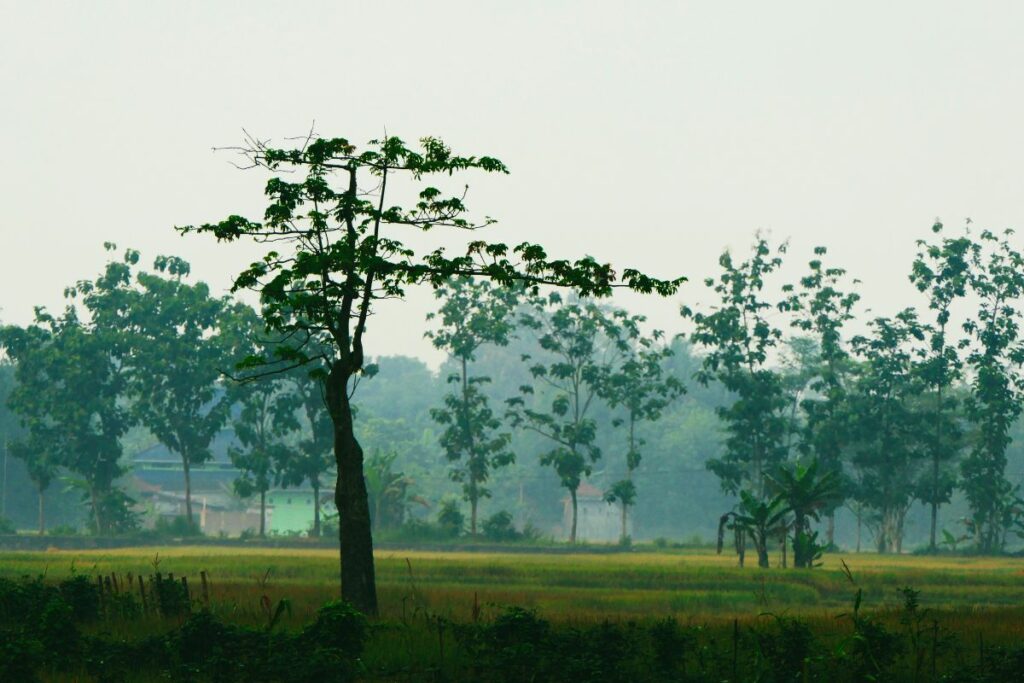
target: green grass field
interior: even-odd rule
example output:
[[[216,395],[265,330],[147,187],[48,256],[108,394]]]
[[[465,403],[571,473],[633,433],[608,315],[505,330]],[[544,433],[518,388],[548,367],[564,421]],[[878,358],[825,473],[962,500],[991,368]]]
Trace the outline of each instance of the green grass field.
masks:
[[[566,630],[591,628],[608,620],[629,632],[633,622],[650,627],[669,616],[696,634],[701,648],[694,655],[710,673],[735,670],[728,657],[757,651],[758,634],[773,629],[774,615],[800,617],[828,651],[850,646],[852,600],[858,589],[863,590],[863,608],[894,632],[906,633],[898,588],[912,587],[920,591],[925,633],[943,634],[925,637],[920,653],[928,653],[931,668],[939,672],[967,661],[981,661],[980,647],[1019,647],[1024,641],[1024,560],[1013,558],[924,557],[863,554],[828,555],[823,566],[813,570],[737,568],[734,556],[718,556],[706,549],[656,552],[547,554],[407,551],[382,551],[376,556],[381,610],[362,658],[367,680],[415,680],[441,672],[451,680],[473,680],[473,660],[440,632],[444,624],[488,623],[509,606],[532,608],[543,618]],[[337,555],[331,550],[206,547],[177,547],[92,551],[0,552],[0,578],[39,577],[56,582],[73,575],[187,575],[194,598],[199,602],[200,572],[208,573],[210,612],[223,622],[259,628],[267,627],[268,607],[286,599],[290,609],[276,627],[295,632],[315,619],[317,609],[337,595]],[[129,641],[178,629],[182,622],[148,613],[126,621],[106,620],[89,628],[98,636]],[[907,649],[893,669],[918,681]],[[857,585],[852,584],[841,567],[845,561]],[[132,680],[152,680],[142,673]]]
[[[674,615],[678,618],[711,619],[753,618],[767,611],[810,616],[835,613],[848,606],[855,590],[840,568],[844,560],[864,593],[865,606],[880,609],[898,605],[897,589],[908,585],[920,591],[923,606],[962,613],[1024,609],[1024,560],[1013,558],[974,558],[840,554],[828,555],[823,566],[814,570],[737,568],[733,557],[704,550],[603,554],[548,554],[448,553],[424,551],[384,551],[376,556],[382,616],[395,617],[415,604],[455,619],[468,618],[474,606],[515,605],[538,609],[545,617],[557,621],[649,618]],[[271,599],[288,598],[294,606],[294,619],[303,620],[325,601],[337,596],[337,555],[331,550],[314,550],[178,547],[161,550],[149,549],[90,551],[9,552],[0,554],[0,576],[13,577],[44,574],[53,579],[65,578],[73,571],[86,574],[153,574],[155,560],[159,571],[197,579],[202,569],[211,577],[211,601],[237,610],[240,617],[266,593]]]

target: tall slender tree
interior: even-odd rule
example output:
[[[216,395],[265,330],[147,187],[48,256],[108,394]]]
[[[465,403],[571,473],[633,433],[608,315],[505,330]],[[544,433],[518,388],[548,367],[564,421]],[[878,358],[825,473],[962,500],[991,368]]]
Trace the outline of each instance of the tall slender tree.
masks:
[[[1020,298],[1024,292],[1024,257],[1010,243],[1011,232],[998,235],[989,231],[982,231],[972,251],[968,287],[979,302],[977,312],[963,325],[974,344],[967,357],[972,376],[971,389],[967,402],[967,414],[977,429],[972,448],[961,464],[962,487],[970,505],[977,547],[984,553],[1002,550],[1006,530],[1016,506],[1016,490],[1006,477],[1006,452],[1011,440],[1010,428],[1021,413],[1024,384],[1019,368],[1024,359],[1024,347],[1020,342],[1021,307]]]
[[[958,455],[963,446],[963,434],[957,414],[957,401],[953,389],[962,376],[963,362],[959,354],[965,343],[950,338],[952,310],[957,301],[965,297],[970,277],[971,260],[975,245],[967,235],[955,238],[941,236],[943,225],[936,221],[932,229],[939,239],[933,245],[921,239],[918,243],[919,250],[912,267],[910,279],[917,289],[927,295],[929,309],[934,317],[925,358],[920,365],[920,372],[933,397],[929,434],[930,470],[919,486],[918,498],[930,507],[929,551],[937,551],[937,523],[939,506],[949,503],[956,477],[948,466]]]
[[[801,449],[809,455],[826,476],[830,473],[842,477],[844,452],[850,439],[847,399],[851,368],[850,355],[843,335],[846,324],[854,318],[853,312],[860,296],[847,288],[845,269],[824,266],[822,259],[828,251],[823,247],[816,247],[815,257],[809,264],[809,273],[802,278],[791,299],[791,307],[795,313],[793,325],[804,332],[812,335],[818,346],[817,362],[809,386],[813,394],[800,402],[806,419],[802,430]],[[842,495],[827,500],[827,544],[834,545],[834,512],[843,501]]]
[[[718,278],[707,278],[704,284],[718,296],[718,306],[710,313],[695,312],[684,305],[682,315],[693,320],[695,330],[688,336],[692,342],[707,349],[701,368],[696,375],[697,381],[706,386],[713,381],[719,382],[735,396],[731,403],[717,410],[726,430],[725,455],[709,460],[707,466],[718,476],[725,491],[734,494],[747,486],[759,500],[765,497],[765,477],[786,456],[786,439],[789,426],[786,413],[787,403],[780,375],[769,363],[769,354],[781,343],[783,331],[770,320],[769,313],[787,305],[774,303],[765,299],[766,278],[781,266],[785,245],[773,249],[765,239],[759,237],[748,260],[736,263],[728,251],[719,258],[721,273]]]
[[[871,321],[872,335],[853,337],[852,346],[861,363],[850,396],[851,432],[854,443],[851,460],[860,481],[857,491],[861,503],[876,512],[880,519],[876,540],[880,552],[901,552],[905,515],[914,498],[915,486],[925,453],[919,437],[922,427],[922,416],[918,399],[923,387],[915,367],[916,352],[913,345],[924,340],[925,334],[913,309],[906,309],[892,318],[881,317]]]
[[[594,303],[577,300],[566,301],[556,292],[548,296],[534,298],[528,310],[520,316],[521,325],[535,332],[541,353],[537,358],[525,353],[522,360],[528,364],[534,383],[520,387],[520,396],[506,400],[512,424],[544,437],[552,446],[541,455],[541,465],[552,467],[569,496],[571,504],[570,543],[576,543],[578,520],[577,489],[602,455],[597,442],[597,425],[592,415],[595,399],[599,399],[603,382],[616,355],[627,348],[619,325],[632,323],[623,311],[607,311]]]
[[[287,439],[298,430],[299,426],[292,403],[286,395],[283,378],[277,377],[274,381],[254,382],[235,385],[229,393],[237,403],[237,413],[231,421],[239,445],[228,448],[231,462],[240,470],[240,476],[234,481],[234,490],[245,499],[258,494],[260,517],[258,533],[261,538],[266,535],[266,495],[278,479],[282,465],[287,459],[290,448]]]
[[[640,334],[639,324],[645,320],[640,316],[630,316],[617,326],[620,335],[625,343],[621,348],[619,361],[607,368],[600,382],[599,391],[607,403],[625,413],[625,417],[615,420],[615,426],[625,425],[627,430],[626,469],[625,477],[613,484],[605,494],[605,500],[610,503],[619,503],[621,510],[620,544],[627,542],[629,509],[635,504],[637,493],[633,475],[641,464],[643,447],[646,442],[638,433],[644,424],[660,420],[666,407],[686,391],[677,377],[665,372],[665,362],[672,354],[671,348],[660,344],[663,333],[656,331],[648,336]]]
[[[440,440],[447,458],[453,465],[450,471],[451,479],[462,484],[464,498],[470,505],[470,533],[475,537],[477,533],[478,509],[480,500],[491,495],[486,485],[493,470],[514,462],[514,455],[510,449],[510,434],[501,431],[502,421],[489,406],[489,398],[482,388],[490,381],[490,377],[470,375],[470,366],[481,346],[488,344],[505,347],[514,328],[514,315],[518,297],[513,289],[492,286],[489,281],[470,278],[456,278],[434,292],[443,302],[438,312],[427,315],[429,320],[438,319],[441,328],[427,333],[436,348],[447,351],[458,370],[448,376],[448,383],[457,387],[456,391],[445,396],[443,407],[431,409],[432,418],[444,428]]]
[[[351,386],[366,364],[365,334],[376,301],[403,297],[409,286],[425,284],[436,288],[459,276],[482,276],[503,286],[548,284],[576,288],[585,294],[608,295],[617,286],[664,294],[675,292],[681,280],[655,280],[635,270],[623,270],[621,278],[610,266],[588,257],[573,261],[549,259],[543,247],[526,243],[514,247],[476,240],[469,243],[463,256],[449,256],[441,247],[421,255],[401,241],[399,233],[447,228],[466,230],[491,224],[490,218],[476,223],[467,219],[463,191],[447,194],[424,179],[473,170],[506,173],[505,165],[491,157],[458,156],[437,138],[424,138],[416,147],[390,135],[359,148],[343,138],[319,138],[311,135],[299,148],[280,149],[251,138],[238,150],[252,166],[272,173],[265,187],[269,203],[261,222],[235,215],[217,223],[182,228],[182,232],[208,233],[226,242],[247,239],[271,245],[266,254],[235,278],[234,289],[256,289],[260,294],[265,322],[288,339],[262,367],[253,364],[252,372],[274,372],[281,365],[319,364],[325,376],[326,397],[334,429],[334,452],[337,469],[335,500],[338,508],[342,597],[367,614],[377,610],[370,516],[363,470],[363,450],[354,433]],[[418,196],[408,207],[395,204],[392,190],[400,188],[400,196]],[[309,342],[323,343],[329,353],[306,351]]]
[[[301,435],[297,447],[286,449],[277,465],[280,482],[285,487],[301,486],[303,482],[308,482],[313,495],[314,517],[311,533],[314,537],[320,537],[322,522],[321,508],[323,503],[321,491],[334,464],[333,451],[333,428],[327,406],[322,373],[299,368],[287,374],[291,387],[284,398],[292,403],[291,408],[299,417]]]

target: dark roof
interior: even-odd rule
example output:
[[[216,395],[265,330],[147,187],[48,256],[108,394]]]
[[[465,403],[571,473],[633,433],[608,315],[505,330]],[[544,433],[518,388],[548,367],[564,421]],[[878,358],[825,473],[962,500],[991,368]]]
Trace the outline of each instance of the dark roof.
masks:
[[[229,447],[240,445],[233,430],[226,429],[219,432],[214,438],[211,444],[210,449],[213,457],[211,462],[230,465],[230,458],[228,454]],[[133,458],[133,463],[147,462],[173,462],[180,463],[180,455],[170,451],[163,443],[158,443],[137,453]]]

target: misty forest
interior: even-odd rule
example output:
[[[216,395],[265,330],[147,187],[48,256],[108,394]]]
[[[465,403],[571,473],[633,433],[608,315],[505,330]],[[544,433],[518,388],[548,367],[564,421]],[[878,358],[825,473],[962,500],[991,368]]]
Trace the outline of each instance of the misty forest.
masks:
[[[1019,164],[1019,38],[1012,22],[921,6],[856,15],[808,4],[805,12],[677,6],[475,5],[451,12],[325,4],[294,17],[265,3],[119,7],[97,0],[44,16],[28,5],[0,7],[0,90],[12,95],[0,112],[7,153],[0,224],[0,682],[305,682],[1024,682],[1024,241],[1011,227],[1024,216],[1013,180]]]

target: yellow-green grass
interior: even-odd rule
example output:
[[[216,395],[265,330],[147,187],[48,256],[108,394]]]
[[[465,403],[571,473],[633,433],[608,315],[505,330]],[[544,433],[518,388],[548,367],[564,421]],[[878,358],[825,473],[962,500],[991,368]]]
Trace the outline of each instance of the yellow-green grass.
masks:
[[[909,586],[921,591],[922,605],[964,618],[993,613],[1024,615],[1024,560],[1013,558],[971,558],[845,554],[828,555],[820,568],[812,570],[737,568],[733,557],[702,550],[672,552],[607,554],[461,553],[422,551],[382,551],[377,553],[377,573],[382,615],[394,618],[423,610],[457,619],[469,619],[475,602],[485,613],[506,604],[533,607],[553,621],[579,621],[641,619],[672,616],[685,621],[713,621],[736,618],[751,619],[766,611],[830,619],[849,607],[855,590],[839,567],[845,560],[864,593],[864,605],[873,610],[898,606],[897,588]],[[196,593],[201,569],[211,577],[211,600],[219,611],[229,612],[242,622],[261,619],[260,599],[265,594],[273,601],[286,597],[291,603],[296,624],[307,621],[318,606],[337,595],[338,558],[332,550],[190,547],[159,549],[158,570],[188,576]],[[74,571],[87,574],[152,575],[158,550],[147,548],[87,551],[0,552],[0,576],[12,577],[40,575],[59,581]]]

